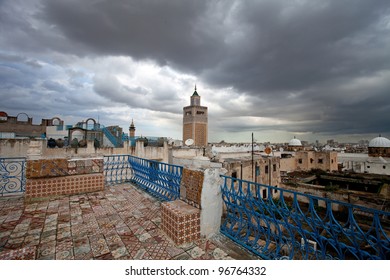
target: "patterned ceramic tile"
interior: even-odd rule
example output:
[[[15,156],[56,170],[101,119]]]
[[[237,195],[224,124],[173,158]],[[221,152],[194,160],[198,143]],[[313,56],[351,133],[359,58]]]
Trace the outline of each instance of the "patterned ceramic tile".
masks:
[[[148,246],[145,248],[147,252],[151,259],[156,260],[163,260],[170,259],[171,257],[171,256],[166,249],[167,248],[166,244],[162,243],[158,243],[160,244],[155,244]]]
[[[91,247],[93,255],[95,258],[99,256],[104,255],[110,252],[110,251],[104,238],[103,235],[95,235],[90,237],[89,238]]]
[[[79,260],[98,259],[183,259],[231,259],[223,250],[217,250],[217,246],[208,240],[202,239],[177,246],[162,230],[162,224],[161,203],[151,196],[128,184],[124,184],[113,187],[107,187],[102,191],[79,194],[25,204],[23,199],[0,199],[0,259],[4,258],[3,254],[10,251],[36,246],[36,259],[75,259]],[[189,220],[185,222],[186,227],[194,228]],[[183,233],[188,228],[183,228]]]
[[[38,248],[38,258],[44,257],[50,255],[55,255],[56,242],[55,241],[53,242],[49,242],[44,244],[40,244]]]
[[[191,260],[191,256],[190,255],[186,253],[182,253],[182,254],[176,256],[171,259],[175,260]]]
[[[36,257],[36,247],[34,246],[29,246],[15,250],[13,250],[2,252],[0,252],[0,260],[34,260]]]
[[[115,259],[118,259],[122,257],[128,257],[130,256],[125,246],[123,246],[111,251],[112,255]]]
[[[205,254],[205,251],[204,251],[200,248],[196,246],[197,247],[195,247],[188,252],[193,259],[197,259],[201,257],[201,256]]]
[[[73,250],[74,249],[65,249],[67,250],[56,251],[56,259],[59,260],[72,260],[74,259]]]
[[[212,253],[215,259],[219,259],[220,260],[225,258],[225,256],[226,258],[228,254],[219,248],[216,248]]]

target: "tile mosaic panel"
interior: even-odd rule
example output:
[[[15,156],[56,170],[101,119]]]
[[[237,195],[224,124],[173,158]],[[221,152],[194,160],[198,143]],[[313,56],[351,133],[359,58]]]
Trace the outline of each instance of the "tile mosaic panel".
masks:
[[[27,179],[34,178],[42,178],[53,177],[64,176],[68,175],[68,163],[67,159],[42,159],[38,160],[28,160],[27,162],[26,175]]]
[[[68,170],[69,174],[77,175],[85,174],[98,173],[102,173],[103,171],[103,159],[95,158],[91,159],[74,159],[68,160]]]
[[[182,179],[180,189],[181,195],[181,199],[194,206],[200,208],[201,204],[201,195],[204,177],[204,173],[201,171],[196,170],[192,170],[184,168],[183,171]]]
[[[31,160],[27,161],[26,175],[27,179],[45,178],[52,177],[59,177],[71,175],[78,175],[96,173],[103,173],[103,159],[99,159],[95,158],[95,159],[51,159]]]
[[[162,215],[162,219],[161,228],[176,244],[180,244],[192,242],[200,238],[200,210],[180,200],[177,200],[169,202],[165,202],[161,204]]]
[[[92,169],[95,174],[95,172],[98,173],[102,173],[103,171],[103,159],[92,159]]]

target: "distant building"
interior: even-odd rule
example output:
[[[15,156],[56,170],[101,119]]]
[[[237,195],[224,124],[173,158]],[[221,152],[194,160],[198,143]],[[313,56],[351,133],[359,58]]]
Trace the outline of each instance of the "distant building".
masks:
[[[380,136],[372,139],[368,144],[368,154],[358,153],[340,153],[338,156],[339,162],[342,167],[342,171],[349,171],[359,173],[377,174],[384,175],[390,175],[390,140],[384,137]]]
[[[368,145],[368,155],[371,157],[380,157],[378,156],[386,157],[390,157],[390,140],[380,135],[377,137],[371,140]]]
[[[287,148],[288,151],[296,151],[303,150],[304,148],[304,147],[299,139],[297,139],[294,135],[294,138],[289,141]]]
[[[63,126],[64,122],[57,117],[50,119],[42,119],[39,125],[33,123],[33,118],[28,116],[26,113],[20,113],[16,116],[10,116],[5,112],[0,112],[0,134],[10,136],[11,134],[13,138],[46,138],[46,128],[49,126]]]
[[[338,165],[337,152],[329,151],[324,152],[312,151],[298,151],[294,153],[289,153],[281,154],[281,158],[280,162],[281,166],[280,169],[282,172],[299,171],[309,171],[313,169],[318,169],[329,172],[336,171],[338,170]]]
[[[255,155],[252,162],[251,156],[226,158],[220,160],[224,169],[228,170],[226,175],[231,176],[231,177],[263,184],[269,185],[276,186],[280,185],[281,180],[280,173],[280,157],[272,157]]]
[[[195,87],[195,91],[191,97],[191,101],[190,106],[183,107],[183,140],[184,144],[188,139],[194,140],[194,145],[200,147],[204,147],[208,145],[208,108],[204,106],[201,106],[200,100],[201,98],[197,92]]]

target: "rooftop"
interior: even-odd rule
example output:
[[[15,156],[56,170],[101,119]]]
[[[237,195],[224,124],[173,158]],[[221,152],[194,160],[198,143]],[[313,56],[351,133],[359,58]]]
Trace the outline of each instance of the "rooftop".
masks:
[[[209,239],[202,239],[198,241],[178,246],[161,230],[161,202],[138,188],[130,184],[107,186],[104,191],[39,200],[27,202],[22,196],[0,198],[0,259],[76,259],[80,260],[89,259],[107,259],[111,260],[130,259],[160,260],[179,259],[185,260],[198,259],[257,259],[255,256],[240,248],[231,241],[222,235],[218,234]]]

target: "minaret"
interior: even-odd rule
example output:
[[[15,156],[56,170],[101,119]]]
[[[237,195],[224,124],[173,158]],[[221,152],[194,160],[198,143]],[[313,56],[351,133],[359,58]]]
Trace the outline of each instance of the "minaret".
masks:
[[[208,108],[200,105],[200,100],[201,98],[197,92],[196,84],[194,91],[190,99],[190,106],[183,107],[183,142],[189,139],[194,139],[194,145],[200,147],[204,147],[208,145]]]
[[[130,126],[129,129],[129,136],[130,138],[134,138],[135,136],[135,128],[133,120],[133,118]]]

